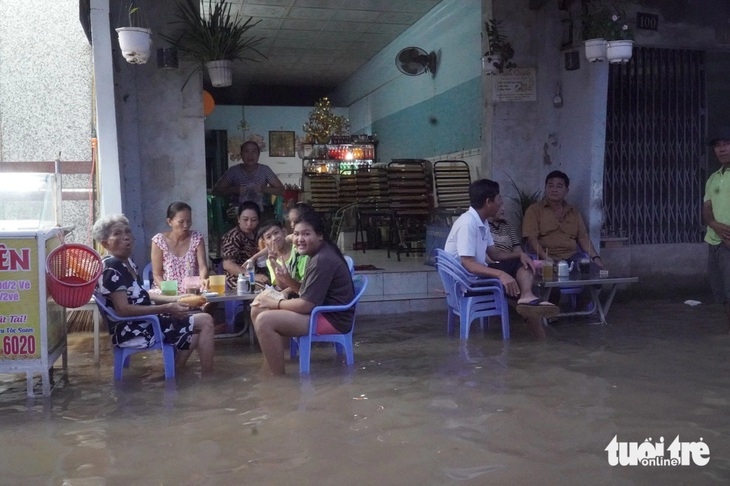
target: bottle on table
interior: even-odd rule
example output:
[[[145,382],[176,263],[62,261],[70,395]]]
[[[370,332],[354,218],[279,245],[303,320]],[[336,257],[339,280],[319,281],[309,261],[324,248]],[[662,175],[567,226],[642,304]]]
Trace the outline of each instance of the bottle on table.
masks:
[[[242,273],[239,273],[237,281],[237,294],[243,294],[247,293],[247,281]]]
[[[255,292],[255,270],[254,263],[249,260],[246,266],[246,271],[248,279],[248,292]]]

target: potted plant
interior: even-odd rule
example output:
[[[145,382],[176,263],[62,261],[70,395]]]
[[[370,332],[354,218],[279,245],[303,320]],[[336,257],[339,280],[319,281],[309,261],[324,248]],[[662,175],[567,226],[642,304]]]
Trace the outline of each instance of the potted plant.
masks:
[[[595,1],[585,5],[582,17],[582,31],[587,59],[592,62],[607,60],[613,63],[626,62],[631,58],[633,46],[633,33],[627,22],[625,12],[615,5],[611,8],[600,2]]]
[[[251,17],[244,19],[238,12],[231,14],[231,3],[225,0],[210,0],[202,3],[202,13],[197,0],[177,0],[177,20],[171,23],[179,25],[180,29],[176,36],[160,35],[182,52],[189,54],[206,67],[214,87],[230,86],[232,82],[232,62],[239,60],[259,61],[253,55],[267,58],[255,47],[265,38],[249,35],[249,30],[256,26],[260,21],[253,22]]]
[[[510,69],[516,67],[516,63],[510,62],[514,54],[514,50],[507,38],[499,31],[499,27],[502,22],[495,19],[490,19],[485,23],[488,45],[487,50],[482,58],[482,68],[484,73],[488,75],[501,74],[505,68]]]
[[[303,125],[303,129],[306,134],[308,139],[313,143],[318,143],[323,144],[328,143],[332,135],[340,135],[347,130],[350,121],[345,117],[341,115],[337,115],[332,112],[330,101],[327,97],[323,97],[316,102],[315,107],[309,114],[309,121]]]
[[[135,1],[131,1],[126,8],[127,13],[126,16],[128,25],[117,28],[120,47],[122,54],[126,61],[132,64],[145,64],[149,58],[152,44],[151,39],[151,29],[143,27],[144,21],[139,6],[135,5]]]
[[[531,193],[518,187],[513,178],[507,175],[511,183],[517,194],[517,196],[510,196],[510,199],[517,203],[520,207],[520,211],[515,213],[517,220],[521,222],[527,209],[533,204],[542,200],[543,196],[542,191],[538,189],[538,190]]]
[[[626,63],[631,59],[633,48],[633,32],[626,20],[626,16],[624,11],[614,6],[614,12],[611,13],[610,21],[608,25],[607,44],[607,59],[612,63]]]
[[[582,30],[582,37],[584,41],[585,55],[589,62],[601,62],[606,59],[607,39],[608,27],[610,16],[610,11],[604,4],[597,2],[584,4],[584,9],[581,16]]]

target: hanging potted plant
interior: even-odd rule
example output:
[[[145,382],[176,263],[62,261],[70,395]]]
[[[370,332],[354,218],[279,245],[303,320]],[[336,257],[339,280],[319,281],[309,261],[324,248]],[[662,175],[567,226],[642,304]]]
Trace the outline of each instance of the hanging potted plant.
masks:
[[[251,17],[244,19],[238,12],[231,14],[231,3],[224,0],[201,2],[194,0],[177,0],[177,20],[170,23],[181,27],[176,36],[160,35],[182,52],[189,54],[206,67],[213,87],[223,87],[232,85],[232,62],[239,60],[259,61],[253,55],[267,58],[255,47],[265,38],[249,35],[249,31],[261,21],[253,22]]]
[[[611,14],[609,9],[603,4],[599,2],[592,2],[590,3],[584,3],[581,19],[582,27],[582,37],[584,40],[585,56],[589,62],[601,62],[606,60],[607,37]]]
[[[610,21],[608,29],[607,42],[607,59],[612,63],[626,63],[631,59],[633,50],[633,33],[626,20],[626,16],[623,10],[614,7],[615,11],[611,13]]]
[[[499,31],[499,27],[502,22],[495,19],[490,19],[485,23],[488,46],[487,50],[482,58],[482,69],[484,73],[488,75],[501,74],[505,68],[510,69],[516,67],[516,63],[510,62],[514,54],[514,50],[507,38]]]
[[[126,61],[132,64],[145,64],[149,58],[152,44],[151,39],[151,30],[143,26],[145,22],[139,7],[135,3],[135,1],[131,1],[128,5],[126,10],[127,26],[123,26],[116,29],[122,54]]]

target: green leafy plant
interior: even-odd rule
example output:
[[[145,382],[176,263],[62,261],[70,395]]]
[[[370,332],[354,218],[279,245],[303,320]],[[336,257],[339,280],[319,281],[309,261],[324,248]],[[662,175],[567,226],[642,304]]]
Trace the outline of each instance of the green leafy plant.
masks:
[[[202,13],[199,7],[199,2],[195,0],[179,0],[175,3],[177,7],[176,20],[170,24],[180,26],[180,30],[176,36],[160,35],[166,40],[181,51],[189,54],[202,63],[219,60],[244,60],[258,62],[260,58],[268,59],[256,48],[265,38],[250,35],[249,31],[259,23],[250,17],[244,19],[238,12],[231,14],[231,4],[224,0],[208,0],[207,4],[203,3]]]
[[[633,32],[627,21],[626,13],[614,4],[610,7],[603,3],[598,1],[594,1],[589,3],[585,4],[581,17],[582,27],[582,39],[587,40],[597,38],[602,38],[609,41],[614,40],[629,40],[633,39]]]
[[[626,20],[626,15],[624,11],[615,6],[614,5],[614,10],[611,14],[608,31],[606,39],[609,40],[633,40],[633,32]]]
[[[515,213],[518,219],[521,221],[527,209],[533,204],[542,200],[543,196],[542,191],[538,189],[537,191],[531,193],[518,187],[515,181],[508,175],[507,175],[517,195],[508,197],[520,206],[520,211]]]
[[[136,0],[134,0],[129,2],[126,7],[126,19],[127,23],[126,27],[145,28],[147,25],[141,10]],[[119,19],[121,20],[122,14],[120,11]]]
[[[511,61],[515,53],[513,47],[504,34],[500,32],[501,21],[494,19],[488,19],[485,23],[488,45],[488,49],[484,55],[493,66],[501,73],[506,69],[511,69],[517,66]]]

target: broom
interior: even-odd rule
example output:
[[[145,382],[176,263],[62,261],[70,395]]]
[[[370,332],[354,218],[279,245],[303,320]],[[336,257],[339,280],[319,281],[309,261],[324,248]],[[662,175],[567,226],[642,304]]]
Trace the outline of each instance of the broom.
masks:
[[[67,333],[93,332],[93,315],[92,311],[86,310],[67,310]],[[105,322],[101,318],[100,327],[100,333],[105,329]]]

